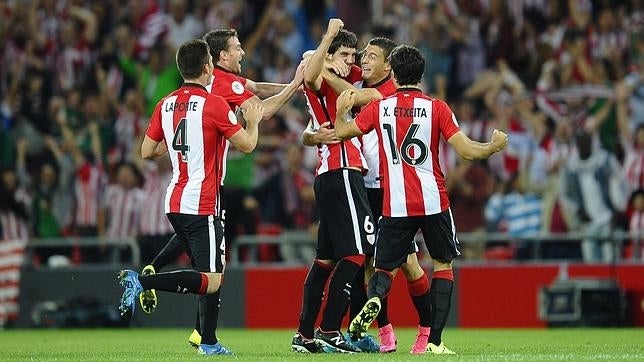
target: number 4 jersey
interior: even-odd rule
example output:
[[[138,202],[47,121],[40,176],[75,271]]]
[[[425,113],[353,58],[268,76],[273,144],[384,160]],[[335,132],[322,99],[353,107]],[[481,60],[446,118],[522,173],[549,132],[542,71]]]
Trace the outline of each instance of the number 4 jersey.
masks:
[[[164,98],[155,106],[146,135],[158,143],[165,140],[173,169],[173,176],[166,193],[165,212],[198,215],[217,215],[219,203],[220,165],[224,156],[224,140],[229,138],[241,129],[236,117],[225,100],[221,97],[211,94],[202,85],[188,83]]]
[[[383,178],[382,183],[384,190],[383,215],[391,217],[420,216],[437,214],[449,208],[449,202],[438,157],[440,136],[447,140],[460,130],[457,121],[450,108],[445,102],[428,97],[417,88],[400,88],[394,95],[368,104],[357,116],[356,124],[364,134],[374,129],[378,133],[381,173]]]

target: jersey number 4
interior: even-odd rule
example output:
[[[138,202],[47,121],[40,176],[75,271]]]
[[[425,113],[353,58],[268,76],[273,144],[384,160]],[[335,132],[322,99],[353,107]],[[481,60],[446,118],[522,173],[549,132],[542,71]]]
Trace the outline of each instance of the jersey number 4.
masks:
[[[181,160],[184,162],[188,162],[187,156],[187,152],[189,152],[190,148],[186,141],[187,140],[186,135],[187,131],[186,130],[186,119],[182,118],[179,122],[174,132],[174,137],[172,141],[172,149],[180,153],[181,153]]]
[[[415,166],[423,164],[426,160],[428,156],[428,146],[420,139],[415,137],[420,125],[412,123],[405,136],[401,145],[400,152],[398,151],[394,137],[394,131],[391,124],[384,124],[383,127],[386,131],[389,145],[391,152],[393,164],[400,164],[400,158],[410,165]]]

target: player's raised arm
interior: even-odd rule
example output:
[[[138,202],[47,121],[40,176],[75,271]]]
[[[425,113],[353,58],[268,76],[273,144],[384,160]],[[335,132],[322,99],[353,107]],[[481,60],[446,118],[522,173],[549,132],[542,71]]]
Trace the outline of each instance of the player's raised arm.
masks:
[[[455,149],[461,157],[467,160],[475,160],[487,158],[493,154],[502,150],[508,145],[508,137],[504,132],[494,129],[490,142],[484,143],[471,140],[470,138],[461,131],[459,131],[447,140]]]
[[[321,76],[326,56],[330,46],[333,40],[338,34],[344,25],[341,19],[333,18],[328,21],[329,22],[326,33],[324,35],[320,43],[308,60],[308,64],[304,72],[304,81],[307,87],[311,88],[313,90],[319,90],[322,82]]]
[[[335,134],[338,139],[343,140],[364,134],[363,133],[356,124],[354,119],[345,120],[345,116],[354,105],[356,92],[352,90],[346,90],[340,94],[336,104],[337,109],[335,127]]]

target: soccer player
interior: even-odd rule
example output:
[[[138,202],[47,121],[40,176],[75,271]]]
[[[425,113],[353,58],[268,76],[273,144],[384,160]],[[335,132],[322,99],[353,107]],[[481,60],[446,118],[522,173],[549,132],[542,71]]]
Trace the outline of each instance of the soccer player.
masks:
[[[356,89],[354,106],[363,106],[373,100],[380,99],[393,95],[397,89],[391,76],[391,67],[388,61],[389,54],[396,46],[395,41],[382,37],[371,38],[361,56],[362,80],[354,85],[350,84],[331,72],[325,70],[324,75],[325,79],[338,94],[347,89]],[[420,349],[425,350],[429,334],[429,310],[423,296],[429,289],[429,281],[416,256],[418,249],[413,241],[409,246],[408,260],[400,266],[408,282],[408,291],[416,309],[421,317],[415,345]],[[383,190],[381,186],[381,178],[379,165],[380,161],[378,146],[378,134],[373,130],[362,136],[362,149],[368,168],[364,178],[367,193],[372,213],[375,220],[379,220],[382,214]],[[388,319],[387,306],[387,297],[381,299],[381,310],[376,319],[379,327],[378,331],[380,343],[379,351],[383,353],[394,352],[397,348],[397,341],[392,325]],[[373,273],[373,260],[369,259],[366,263],[366,272],[363,268],[354,281],[351,298],[349,318],[353,319],[367,301],[366,289],[362,287]],[[352,336],[352,340],[360,342],[359,336]]]
[[[397,88],[396,95],[370,103],[355,118],[345,122],[335,122],[335,135],[342,140],[347,140],[375,129],[378,134],[384,192],[383,215],[380,221],[375,260],[375,272],[368,284],[368,301],[358,315],[350,322],[351,333],[364,333],[380,311],[381,300],[390,290],[393,277],[407,257],[410,242],[418,229],[422,231],[428,251],[434,262],[434,272],[430,290],[424,297],[430,304],[430,335],[426,351],[436,354],[453,354],[442,341],[442,332],[448,316],[453,285],[452,261],[460,252],[443,177],[438,159],[438,144],[441,136],[451,144],[460,156],[468,160],[483,159],[505,148],[508,142],[507,134],[494,129],[491,141],[485,144],[473,141],[460,131],[455,117],[447,104],[424,95],[419,87],[426,61],[419,50],[411,46],[401,45],[394,49],[389,58]],[[339,96],[337,106],[337,117],[341,117],[354,106],[355,90],[346,90]],[[417,350],[415,345],[411,353],[424,353]]]
[[[292,341],[292,350],[308,353],[320,351],[320,345],[335,351],[353,353],[361,351],[347,340],[340,331],[342,319],[348,307],[352,281],[364,262],[365,249],[373,248],[375,240],[373,219],[368,204],[362,173],[366,166],[361,151],[361,144],[355,141],[339,142],[323,138],[330,133],[326,132],[303,132],[303,143],[307,145],[318,145],[319,162],[314,183],[314,190],[320,213],[316,257],[304,282],[303,301],[298,330]],[[312,117],[311,124],[316,129],[331,127],[335,121],[335,103],[337,95],[322,77],[325,61],[331,63],[335,71],[351,83],[361,80],[361,70],[354,65],[357,42],[357,35],[342,29],[344,23],[339,19],[330,19],[325,33],[319,45],[310,57],[304,75],[306,100]],[[322,300],[323,291],[329,277],[328,295],[321,324],[314,333],[314,326]]]
[[[241,60],[245,54],[235,29],[217,29],[206,33],[202,38],[208,43],[215,66],[213,72],[214,79],[210,87],[211,92],[224,98],[233,111],[242,110],[260,104],[264,107],[263,120],[272,117],[295,93],[303,80],[303,68],[304,62],[299,65],[293,80],[288,84],[280,84],[261,82],[255,82],[240,75],[241,69]],[[144,267],[143,273],[152,274],[172,262],[184,249],[181,240],[173,236],[162,250],[149,265]],[[146,313],[152,313],[157,304],[156,292],[150,290],[142,294],[140,300],[141,305]],[[197,315],[194,329],[188,339],[192,346],[197,347],[200,343],[200,319]],[[224,150],[224,156],[217,167],[221,170],[220,175],[220,183],[222,187],[226,171],[225,157],[228,151],[228,142],[222,140],[222,146]],[[219,204],[222,216],[226,213],[222,204]],[[255,92],[266,99],[260,100]]]
[[[227,139],[241,152],[252,152],[256,146],[258,134],[258,124],[262,117],[263,107],[258,103],[245,108],[246,130],[240,126],[237,118],[224,99],[207,91],[206,86],[212,82],[214,66],[207,42],[200,40],[192,40],[181,45],[176,54],[177,65],[184,80],[183,86],[162,99],[156,106],[141,147],[141,156],[146,159],[158,157],[168,153],[172,163],[173,176],[166,193],[165,211],[179,239],[188,246],[194,270],[186,270],[148,275],[141,275],[131,270],[122,270],[119,276],[120,283],[125,289],[121,299],[120,310],[123,315],[131,316],[135,310],[136,300],[143,291],[153,289],[177,293],[193,293],[199,295],[199,314],[202,318],[201,329],[203,337],[198,349],[199,353],[211,355],[232,353],[217,341],[216,331],[219,308],[219,292],[225,265],[225,247],[223,235],[223,223],[217,206],[219,202],[220,165],[224,156],[223,139]]]

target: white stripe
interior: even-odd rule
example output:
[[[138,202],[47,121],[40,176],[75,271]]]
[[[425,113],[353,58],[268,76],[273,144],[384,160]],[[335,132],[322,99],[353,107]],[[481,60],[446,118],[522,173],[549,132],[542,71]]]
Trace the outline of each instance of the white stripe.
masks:
[[[383,136],[383,148],[386,156],[388,167],[389,184],[388,186],[390,193],[390,201],[391,216],[407,216],[405,187],[402,164],[403,162],[399,154],[397,155],[399,162],[394,165],[392,151],[389,142],[386,138],[391,136],[395,145],[399,144],[396,139],[397,125],[393,110],[397,103],[397,98],[393,97],[385,100],[381,102],[379,113],[381,133]],[[383,126],[385,124],[391,125],[391,134],[390,136]],[[384,115],[384,108],[389,108],[389,115]],[[399,152],[397,146],[395,152]]]
[[[432,109],[433,111],[432,101],[421,98],[415,98],[413,108],[423,108],[427,110],[427,118],[413,117],[413,123],[421,125],[420,126],[414,137],[426,144],[428,154],[426,159],[423,164],[413,167],[420,181],[420,185],[424,204],[425,215],[433,215],[441,212],[440,195],[434,173],[433,164],[433,155],[431,151],[431,137],[433,125],[432,120]]]
[[[449,216],[450,214],[451,227],[453,238],[454,244],[454,248],[457,253],[457,255],[461,255],[461,253],[458,247],[459,247],[460,243],[458,240],[454,220],[451,210],[451,208],[448,208]]]
[[[22,264],[24,257],[24,253],[19,253],[21,254],[10,254],[3,256],[0,257],[0,268],[10,267],[12,266],[16,267],[20,267]]]
[[[361,233],[360,230],[360,223],[358,219],[355,205],[354,200],[352,195],[351,186],[349,182],[348,171],[347,169],[343,169],[342,173],[343,175],[344,184],[348,200],[353,228],[355,243],[359,254],[363,254]]]
[[[180,212],[188,214],[197,214],[199,210],[202,184],[205,178],[204,156],[203,122],[202,115],[203,115],[204,97],[192,95],[187,102],[196,102],[197,106],[195,110],[186,111],[186,136],[187,142],[190,148],[188,152],[188,161],[187,168],[189,179],[183,191],[180,207]]]
[[[0,282],[9,281],[19,281],[20,279],[20,269],[21,265],[16,265],[14,269],[7,270],[2,272],[0,272]]]
[[[171,161],[173,173],[172,178],[167,188],[166,193],[164,212],[169,214],[170,210],[170,202],[173,191],[180,175],[179,165],[178,162],[180,162],[175,152],[169,150],[169,157]],[[165,137],[165,141],[169,148],[169,144],[173,141],[167,137],[174,134],[173,117],[173,112],[161,112],[161,121],[163,130]],[[177,96],[173,96],[165,99],[161,109],[165,109],[167,103],[176,103]]]
[[[216,236],[214,225],[214,215],[208,215],[207,224],[208,224],[209,240],[209,260],[210,272],[216,272],[216,257],[217,253]]]
[[[9,250],[20,249],[24,248],[27,244],[27,240],[25,239],[10,239],[6,240],[3,240],[0,244],[0,254]]]
[[[16,297],[19,295],[19,287],[15,287],[11,286],[13,287],[4,287],[0,288],[0,301],[4,299],[8,299]]]

